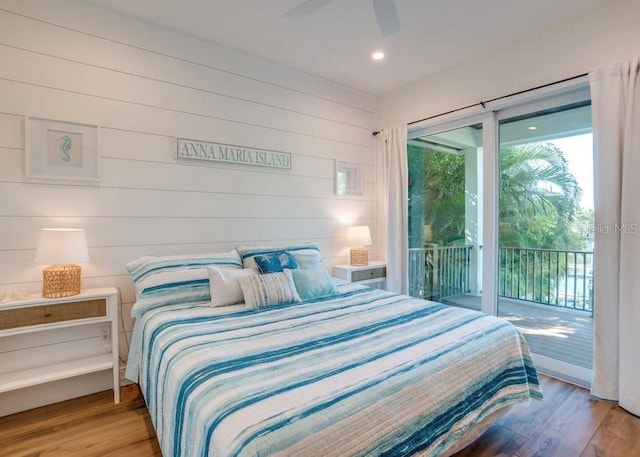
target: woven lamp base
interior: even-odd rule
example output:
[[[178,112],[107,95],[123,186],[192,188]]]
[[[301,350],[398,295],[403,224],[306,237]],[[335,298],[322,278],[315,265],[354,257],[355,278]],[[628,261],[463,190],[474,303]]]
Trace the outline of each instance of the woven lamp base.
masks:
[[[51,265],[43,269],[43,283],[42,296],[46,298],[55,298],[72,296],[80,293],[81,288],[80,283],[81,279],[81,266],[72,264],[66,264],[62,265]]]
[[[353,266],[368,266],[368,249],[361,247],[355,247],[350,250],[350,264]]]

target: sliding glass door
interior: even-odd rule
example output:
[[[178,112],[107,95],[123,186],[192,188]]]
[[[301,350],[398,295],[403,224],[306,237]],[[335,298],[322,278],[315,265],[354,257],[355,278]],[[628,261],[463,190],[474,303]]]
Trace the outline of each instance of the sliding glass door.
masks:
[[[481,308],[482,280],[482,231],[483,147],[483,128],[481,122],[411,139],[408,144],[409,190],[409,295],[475,309]]]
[[[411,129],[408,140],[409,252],[409,295],[478,310],[505,318],[519,328],[531,346],[537,364],[543,371],[583,384],[589,384],[591,375],[593,312],[593,194],[591,112],[588,86],[584,86],[514,105],[507,104],[475,117]]]
[[[500,155],[498,273],[498,314],[518,326],[534,352],[541,356],[587,369],[592,368],[593,323],[593,179],[591,106],[589,100],[502,118],[499,123]]]

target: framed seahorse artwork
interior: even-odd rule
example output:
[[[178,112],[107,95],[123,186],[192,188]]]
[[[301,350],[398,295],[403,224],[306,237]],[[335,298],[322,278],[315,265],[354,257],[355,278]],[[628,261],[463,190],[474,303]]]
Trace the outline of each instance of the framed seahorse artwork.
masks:
[[[25,152],[24,156],[25,176],[28,180],[46,181],[50,180],[79,181],[90,183],[99,183],[98,125],[49,119],[29,116],[25,121]]]

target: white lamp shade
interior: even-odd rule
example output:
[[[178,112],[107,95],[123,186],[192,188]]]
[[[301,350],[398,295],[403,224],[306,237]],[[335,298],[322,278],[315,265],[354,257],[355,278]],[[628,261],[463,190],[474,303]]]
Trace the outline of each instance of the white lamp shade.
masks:
[[[41,230],[35,258],[35,263],[44,265],[63,264],[72,264],[85,262],[89,261],[89,256],[86,237],[86,233],[84,229],[69,229],[45,228]]]
[[[350,245],[355,246],[367,246],[372,244],[372,241],[369,228],[368,226],[354,226],[347,228],[347,238]]]

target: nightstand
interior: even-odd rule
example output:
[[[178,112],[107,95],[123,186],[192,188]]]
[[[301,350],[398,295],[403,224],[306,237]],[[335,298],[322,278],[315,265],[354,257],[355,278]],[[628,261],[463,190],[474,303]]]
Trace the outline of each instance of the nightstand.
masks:
[[[119,403],[118,302],[118,292],[116,288],[83,289],[79,295],[60,298],[44,298],[40,295],[31,295],[27,299],[0,304],[0,343],[4,349],[10,351],[0,369],[0,393],[38,385],[105,370],[111,370],[113,374],[114,403]],[[71,345],[76,335],[81,344]]]
[[[368,266],[337,265],[333,266],[333,276],[337,278],[379,289],[384,289],[386,285],[386,263],[381,261],[370,261]]]

